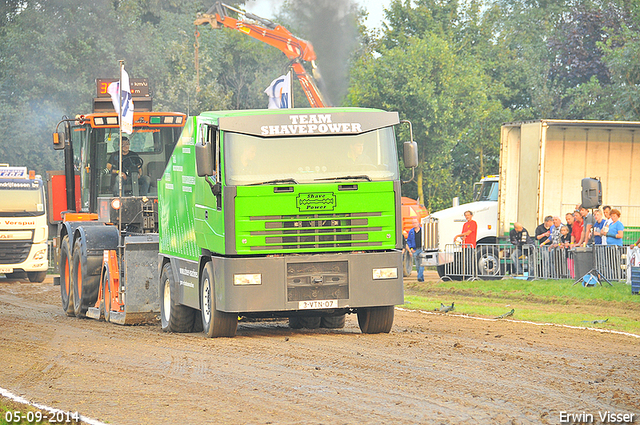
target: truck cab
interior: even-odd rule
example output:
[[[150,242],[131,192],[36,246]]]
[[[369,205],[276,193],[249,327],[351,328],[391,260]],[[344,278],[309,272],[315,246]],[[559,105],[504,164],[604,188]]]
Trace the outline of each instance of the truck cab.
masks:
[[[16,277],[25,272],[31,282],[42,282],[46,276],[48,265],[48,229],[46,217],[46,206],[43,183],[41,177],[27,171],[27,167],[11,167],[7,164],[0,164],[0,196],[2,200],[0,204],[0,272],[7,277]]]
[[[454,257],[445,253],[453,251],[454,237],[459,234],[465,221],[464,212],[471,211],[477,224],[477,244],[495,244],[497,239],[498,200],[499,194],[499,177],[490,175],[485,177],[475,184],[475,193],[473,202],[456,206],[433,213],[422,220],[424,242],[423,240],[424,254],[423,264],[429,266],[438,266],[438,270],[442,277],[444,265],[454,261]],[[479,257],[478,262],[478,272],[487,275],[494,274],[499,270],[493,266],[497,263]]]

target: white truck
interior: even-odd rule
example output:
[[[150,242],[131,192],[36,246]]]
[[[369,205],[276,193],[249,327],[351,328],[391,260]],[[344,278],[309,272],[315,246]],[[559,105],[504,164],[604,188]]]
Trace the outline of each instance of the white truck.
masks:
[[[621,220],[629,231],[625,241],[638,239],[633,228],[640,225],[640,165],[640,122],[553,120],[537,120],[507,123],[501,127],[500,175],[485,177],[480,181],[474,202],[438,211],[423,219],[424,265],[437,266],[440,274],[444,274],[445,264],[454,260],[454,256],[446,254],[445,246],[454,243],[453,237],[460,233],[465,220],[464,211],[471,210],[478,225],[477,244],[494,244],[508,238],[508,233],[515,222],[520,222],[532,235],[545,216],[560,216],[564,223],[566,212],[572,212],[581,202],[581,180],[586,177],[600,179],[602,186],[602,205],[610,205],[622,211]],[[477,265],[479,275],[501,275],[497,249],[478,250]]]
[[[12,167],[7,164],[0,164],[0,230],[0,274],[4,274],[8,278],[22,277],[25,272],[29,280],[33,282],[42,282],[46,277],[48,266],[48,227],[46,213],[46,204],[42,179],[33,172],[28,172],[26,167]]]

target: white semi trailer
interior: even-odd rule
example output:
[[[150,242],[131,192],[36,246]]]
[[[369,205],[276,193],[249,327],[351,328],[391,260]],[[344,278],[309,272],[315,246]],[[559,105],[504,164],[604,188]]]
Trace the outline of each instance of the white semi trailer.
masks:
[[[514,222],[519,222],[532,233],[547,215],[558,215],[564,220],[565,213],[572,212],[581,201],[581,180],[587,177],[601,179],[603,204],[618,208],[622,214],[621,220],[628,229],[640,225],[640,127],[640,122],[549,120],[506,123],[501,127],[500,174],[481,179],[474,202],[436,212],[423,219],[424,237],[424,265],[437,266],[442,276],[448,262],[454,261],[454,256],[445,255],[445,246],[453,243],[454,236],[460,233],[464,222],[464,211],[471,210],[478,225],[477,243],[493,244],[506,237]],[[477,266],[479,275],[500,274],[499,261],[492,256],[499,254],[497,250],[478,250]]]

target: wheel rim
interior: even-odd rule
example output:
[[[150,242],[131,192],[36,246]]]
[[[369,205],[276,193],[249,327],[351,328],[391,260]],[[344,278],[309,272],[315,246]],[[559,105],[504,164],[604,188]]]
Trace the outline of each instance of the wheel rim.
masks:
[[[205,278],[203,284],[202,307],[203,316],[206,323],[209,323],[211,319],[211,290],[208,278]]]
[[[497,259],[494,255],[489,254],[485,254],[478,260],[478,268],[481,272],[481,274],[486,275],[495,275],[499,274],[499,263]]]
[[[163,314],[164,312],[164,318],[166,322],[169,322],[170,318],[171,301],[170,298],[170,284],[169,279],[165,279],[164,286],[164,292],[163,301],[164,309]]]

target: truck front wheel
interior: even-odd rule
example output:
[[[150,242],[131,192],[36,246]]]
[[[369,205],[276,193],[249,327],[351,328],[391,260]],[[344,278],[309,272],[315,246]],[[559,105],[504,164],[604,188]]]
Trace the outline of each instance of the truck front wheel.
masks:
[[[40,271],[38,272],[27,272],[28,278],[30,282],[39,283],[43,282],[45,280],[47,273],[46,271]]]
[[[368,334],[383,333],[389,333],[392,327],[394,318],[394,306],[383,306],[379,307],[368,307],[358,308],[357,313],[358,323],[362,333]]]
[[[164,332],[191,332],[194,326],[195,311],[191,308],[177,303],[177,288],[170,262],[163,266],[160,278],[160,285],[159,289],[161,315],[161,327]]]
[[[238,320],[238,315],[217,310],[215,300],[215,283],[212,263],[209,260],[204,267],[201,276],[201,315],[203,331],[207,337],[234,337],[236,333]]]
[[[73,271],[72,275],[73,287],[73,298],[74,312],[76,317],[85,317],[88,309],[96,303],[99,291],[99,287],[101,282],[99,274],[97,275],[91,273],[93,268],[90,265],[89,257],[83,252],[81,239],[77,238],[74,245],[73,256]],[[92,262],[95,257],[90,257]]]
[[[64,236],[62,239],[60,251],[60,280],[61,296],[62,308],[67,316],[74,316],[74,309],[71,276],[71,261],[69,241],[68,236]]]
[[[406,277],[410,276],[413,268],[413,257],[409,249],[408,248],[404,251],[403,256],[403,276]]]
[[[477,270],[478,276],[485,279],[488,278],[497,278],[504,274],[500,261],[499,252],[497,248],[492,246],[477,245]]]

